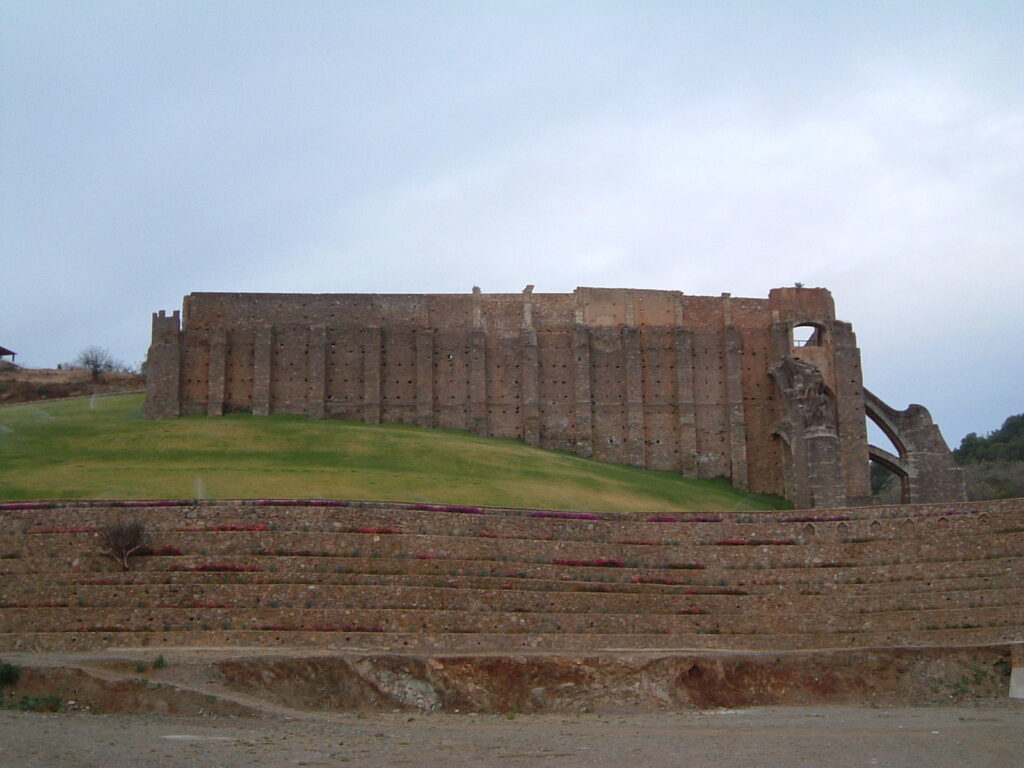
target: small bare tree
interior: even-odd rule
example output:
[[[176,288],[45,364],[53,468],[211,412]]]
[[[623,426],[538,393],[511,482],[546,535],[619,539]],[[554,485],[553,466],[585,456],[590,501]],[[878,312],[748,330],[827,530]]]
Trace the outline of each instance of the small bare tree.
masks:
[[[108,350],[97,346],[90,346],[83,350],[75,360],[74,364],[89,371],[93,380],[97,380],[101,374],[116,370],[121,364],[111,356]]]
[[[134,521],[121,521],[109,523],[102,526],[99,531],[100,543],[103,552],[118,561],[124,572],[129,570],[128,559],[144,548],[146,541],[146,531],[143,523]]]

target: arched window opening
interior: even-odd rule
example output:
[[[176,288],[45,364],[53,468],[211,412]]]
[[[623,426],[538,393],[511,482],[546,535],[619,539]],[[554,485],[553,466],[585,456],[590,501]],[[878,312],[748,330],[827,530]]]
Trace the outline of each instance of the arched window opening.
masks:
[[[822,346],[824,342],[825,330],[823,326],[811,323],[802,323],[793,326],[791,343],[794,348]]]

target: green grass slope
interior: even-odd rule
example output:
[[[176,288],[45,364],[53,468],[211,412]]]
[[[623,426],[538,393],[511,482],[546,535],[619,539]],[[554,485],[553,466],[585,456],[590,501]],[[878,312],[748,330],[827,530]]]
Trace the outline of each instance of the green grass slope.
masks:
[[[0,407],[0,500],[142,498],[341,498],[600,511],[689,510],[709,511],[788,508],[787,503],[775,497],[744,494],[723,481],[691,480],[675,474],[600,463],[567,454],[528,447],[516,441],[477,437],[463,432],[396,425],[370,425],[332,420],[315,421],[299,416],[256,417],[238,414],[217,418],[195,417],[157,421],[142,420],[143,395],[121,395]]]

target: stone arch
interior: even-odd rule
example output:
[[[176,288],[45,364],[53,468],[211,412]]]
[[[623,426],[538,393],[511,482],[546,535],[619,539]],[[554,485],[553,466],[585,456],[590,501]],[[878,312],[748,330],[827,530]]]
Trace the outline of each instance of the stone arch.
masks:
[[[967,499],[963,473],[955,464],[944,439],[932,421],[928,410],[922,406],[913,404],[903,411],[895,410],[865,388],[864,393],[865,414],[886,436],[898,452],[898,456],[876,446],[868,445],[868,458],[887,468],[901,478],[903,503],[923,503]]]
[[[892,417],[893,410],[878,398],[865,389],[865,414],[883,433],[897,450],[900,461],[906,460],[907,450],[903,437],[899,428]],[[877,449],[885,453],[889,453],[883,449]]]

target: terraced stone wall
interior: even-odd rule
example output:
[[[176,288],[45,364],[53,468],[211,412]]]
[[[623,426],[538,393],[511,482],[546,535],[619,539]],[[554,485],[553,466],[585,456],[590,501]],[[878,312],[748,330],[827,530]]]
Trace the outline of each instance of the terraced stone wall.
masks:
[[[916,505],[813,512],[710,515],[622,515],[360,502],[104,502],[7,504],[0,507],[0,650],[80,649],[148,645],[278,645],[383,650],[469,651],[726,648],[735,650],[976,645],[1024,642],[1024,500],[972,504]],[[145,521],[150,552],[133,559],[129,573],[99,551],[97,528],[122,518]]]

